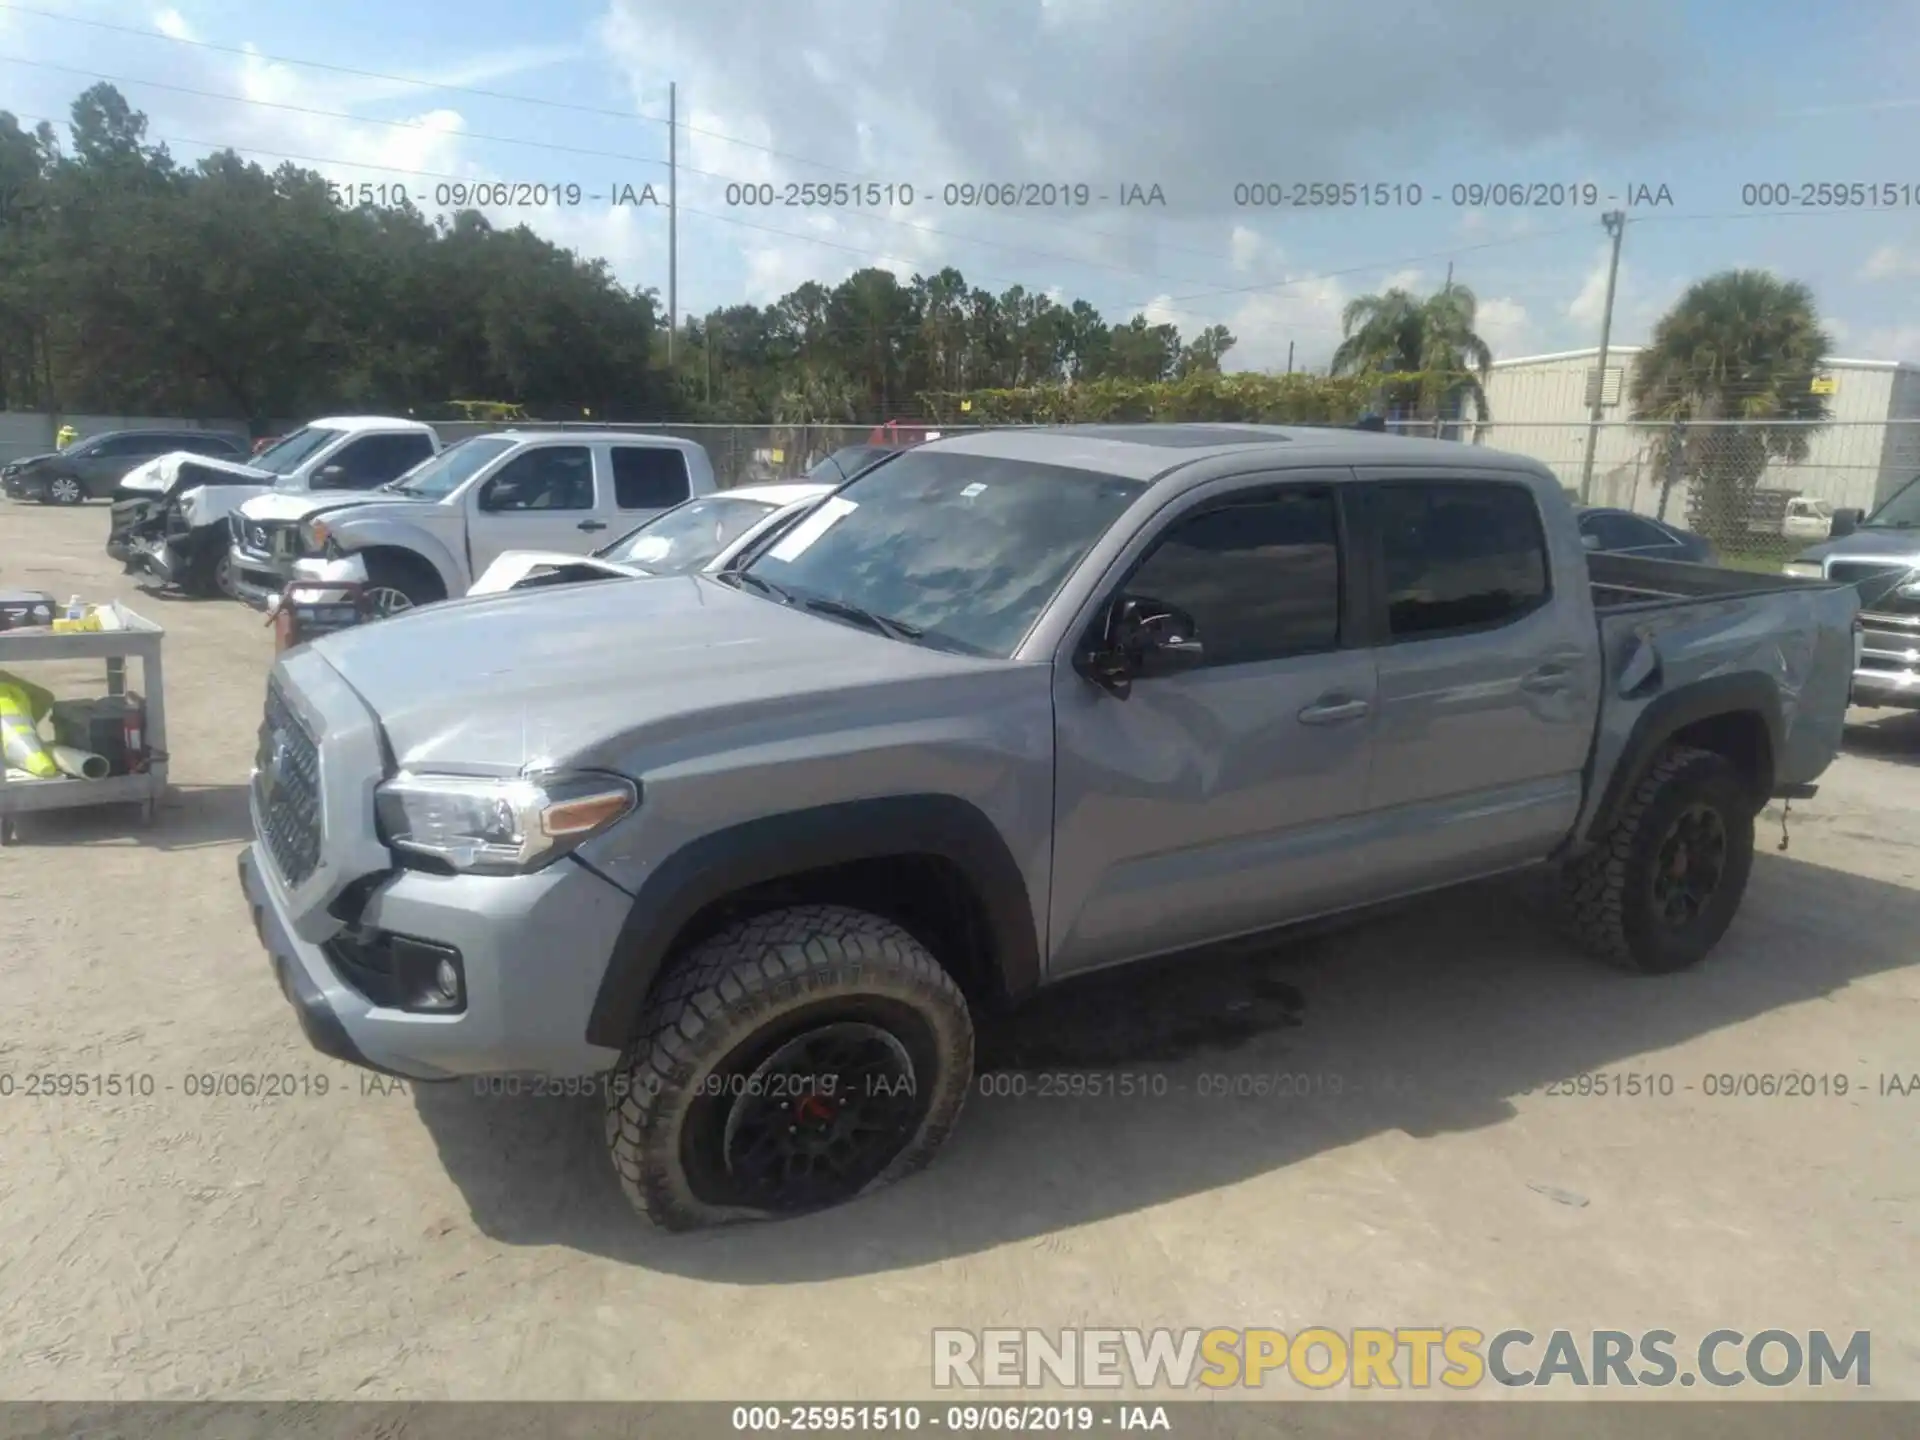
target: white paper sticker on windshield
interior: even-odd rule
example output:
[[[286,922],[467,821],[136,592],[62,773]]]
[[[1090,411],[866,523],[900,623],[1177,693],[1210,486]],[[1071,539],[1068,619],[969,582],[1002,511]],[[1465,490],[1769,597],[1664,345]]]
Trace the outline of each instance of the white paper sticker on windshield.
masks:
[[[987,487],[984,483],[975,482],[968,485],[959,492],[961,498],[972,498],[984,492]]]
[[[858,503],[836,496],[827,499],[769,552],[769,558],[784,563],[790,563],[798,558],[830,529],[848,514],[858,508]]]
[[[630,548],[625,558],[632,563],[641,563],[664,559],[672,552],[672,542],[669,538],[655,535],[641,537]]]

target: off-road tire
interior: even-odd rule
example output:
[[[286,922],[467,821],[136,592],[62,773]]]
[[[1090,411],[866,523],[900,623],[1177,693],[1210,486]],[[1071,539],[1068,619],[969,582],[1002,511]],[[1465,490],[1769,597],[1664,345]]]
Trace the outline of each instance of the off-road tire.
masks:
[[[1737,911],[1751,871],[1756,806],[1753,794],[1727,758],[1694,747],[1672,746],[1659,755],[1636,786],[1612,827],[1588,853],[1562,867],[1557,883],[1562,930],[1584,951],[1623,970],[1642,975],[1670,974],[1698,963],[1719,942]],[[1660,847],[1678,815],[1697,803],[1712,806],[1725,828],[1727,847],[1723,871],[1710,901],[1692,921],[1680,929],[1668,925],[1656,914],[1653,896],[1653,866]]]
[[[370,594],[380,589],[390,589],[407,598],[410,609],[447,599],[446,591],[438,576],[425,561],[392,554],[375,554],[366,559],[367,590]]]
[[[621,1189],[635,1209],[655,1224],[672,1231],[785,1217],[793,1211],[719,1203],[700,1194],[687,1164],[689,1115],[705,1087],[759,1036],[808,1012],[830,1015],[833,1002],[903,1005],[926,1027],[920,1045],[936,1073],[915,1078],[929,1096],[910,1139],[858,1194],[869,1194],[918,1171],[930,1161],[956,1122],[972,1082],[974,1037],[970,1012],[959,987],[929,951],[899,925],[873,914],[842,906],[813,904],[775,910],[741,921],[670,962],[646,1008],[635,1039],[606,1087],[605,1135]]]

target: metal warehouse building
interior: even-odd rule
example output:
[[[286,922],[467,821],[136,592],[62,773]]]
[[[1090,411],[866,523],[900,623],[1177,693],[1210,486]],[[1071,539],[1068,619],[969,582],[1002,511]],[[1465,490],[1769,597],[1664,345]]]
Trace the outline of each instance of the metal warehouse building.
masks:
[[[1827,499],[1837,506],[1871,508],[1920,472],[1920,366],[1898,361],[1830,359],[1817,382],[1828,388],[1831,423],[1811,434],[1808,459],[1800,463],[1774,462],[1761,485]],[[1495,362],[1485,388],[1490,419],[1462,427],[1477,442],[1543,460],[1571,487],[1580,482],[1598,347]],[[1659,511],[1664,427],[1631,424],[1629,407],[1630,367],[1641,346],[1610,346],[1602,396],[1603,420],[1596,443],[1592,504],[1625,506],[1650,514]],[[1670,502],[1669,519],[1684,514],[1684,497],[1676,493]]]

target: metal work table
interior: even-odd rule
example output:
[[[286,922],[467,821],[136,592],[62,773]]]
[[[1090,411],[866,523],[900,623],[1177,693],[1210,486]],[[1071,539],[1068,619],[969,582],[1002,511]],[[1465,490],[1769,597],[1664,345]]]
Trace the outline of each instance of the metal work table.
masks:
[[[0,632],[0,670],[12,670],[29,680],[23,668],[38,663],[95,659],[105,660],[106,695],[126,694],[126,660],[141,661],[140,693],[144,701],[144,744],[150,758],[146,772],[91,780],[74,778],[10,780],[0,763],[0,846],[16,841],[14,817],[22,814],[105,804],[141,804],[144,823],[151,824],[168,784],[162,654],[163,628],[114,601],[96,607],[96,612],[113,611],[121,628],[115,630],[60,632],[38,627]]]

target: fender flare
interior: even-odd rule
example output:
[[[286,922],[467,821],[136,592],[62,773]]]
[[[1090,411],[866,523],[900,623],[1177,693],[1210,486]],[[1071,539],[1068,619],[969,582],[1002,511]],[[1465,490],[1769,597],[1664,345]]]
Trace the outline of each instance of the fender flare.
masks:
[[[463,579],[464,566],[438,538],[423,528],[388,519],[369,519],[361,521],[345,518],[336,523],[329,521],[329,529],[342,550],[348,554],[361,554],[370,549],[385,547],[405,550],[431,566],[438,575],[448,597],[463,595],[468,582]]]
[[[1041,954],[1025,879],[998,828],[975,804],[948,794],[919,794],[843,802],[763,817],[709,833],[683,846],[651,869],[637,894],[604,973],[588,1022],[586,1039],[592,1044],[623,1050],[677,934],[706,906],[752,886],[833,865],[905,855],[935,855],[954,864],[970,885],[984,915],[990,951],[986,964],[1010,999],[1038,988]]]
[[[1762,801],[1773,794],[1776,758],[1782,749],[1785,728],[1777,686],[1770,676],[1751,671],[1705,678],[1656,697],[1639,714],[1614,766],[1599,804],[1584,833],[1589,840],[1604,834],[1613,824],[1656,757],[1678,732],[1692,725],[1721,716],[1755,715],[1763,724],[1767,745],[1761,757],[1756,789]]]

